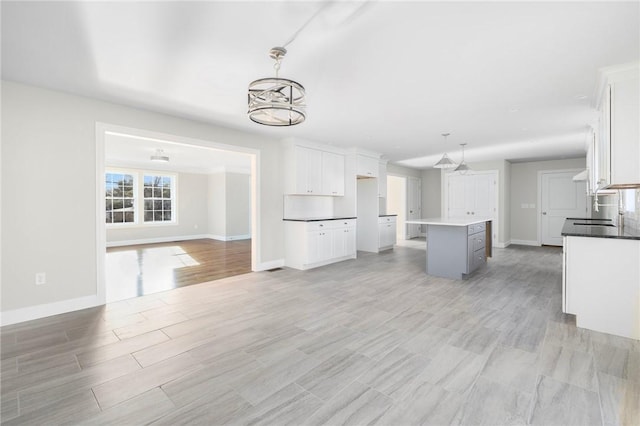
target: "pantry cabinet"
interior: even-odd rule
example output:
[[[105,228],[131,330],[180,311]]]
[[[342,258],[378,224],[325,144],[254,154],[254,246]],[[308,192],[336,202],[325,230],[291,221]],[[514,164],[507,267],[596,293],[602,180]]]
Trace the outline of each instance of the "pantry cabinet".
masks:
[[[358,154],[356,161],[357,168],[356,169],[358,177],[362,177],[373,178],[378,177],[379,173],[379,158],[371,157],[366,155]]]

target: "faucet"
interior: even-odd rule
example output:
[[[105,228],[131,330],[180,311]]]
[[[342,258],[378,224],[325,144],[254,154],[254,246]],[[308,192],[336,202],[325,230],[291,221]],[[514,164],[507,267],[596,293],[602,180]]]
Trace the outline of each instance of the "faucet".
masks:
[[[624,208],[621,189],[617,191],[618,199],[618,204],[600,204],[598,199],[599,191],[603,189],[605,185],[606,181],[600,180],[598,184],[594,193],[594,208],[595,212],[599,212],[599,207],[606,206],[614,206],[618,207],[618,227],[620,231],[624,226]]]

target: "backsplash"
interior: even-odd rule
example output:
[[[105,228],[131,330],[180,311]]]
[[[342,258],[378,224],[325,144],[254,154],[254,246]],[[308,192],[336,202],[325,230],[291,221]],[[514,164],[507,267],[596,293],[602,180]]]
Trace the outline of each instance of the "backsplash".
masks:
[[[625,228],[630,228],[640,232],[640,189],[628,189],[621,191],[622,195],[623,205],[625,206],[624,223]]]

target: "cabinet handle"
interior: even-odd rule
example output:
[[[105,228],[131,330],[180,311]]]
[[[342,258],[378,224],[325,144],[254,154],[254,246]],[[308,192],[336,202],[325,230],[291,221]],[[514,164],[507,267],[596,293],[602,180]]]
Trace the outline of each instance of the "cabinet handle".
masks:
[[[321,224],[320,223],[319,227],[323,227],[325,225]]]
[[[474,213],[476,212],[471,212],[472,215],[476,214]]]
[[[471,212],[466,212],[467,215],[471,214],[469,213]]]

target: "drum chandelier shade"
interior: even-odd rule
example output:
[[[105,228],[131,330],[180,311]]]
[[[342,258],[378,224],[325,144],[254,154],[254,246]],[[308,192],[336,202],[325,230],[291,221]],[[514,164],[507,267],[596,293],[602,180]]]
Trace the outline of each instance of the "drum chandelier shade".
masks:
[[[156,149],[155,154],[150,156],[150,160],[156,162],[169,162],[169,157],[165,154],[163,149]]]
[[[442,158],[432,167],[437,168],[443,168],[447,169],[456,167],[457,166],[449,157],[445,151]],[[451,134],[449,133],[443,133],[442,135],[445,139],[445,144],[446,142],[446,138]]]
[[[281,61],[287,51],[284,47],[275,47],[270,50],[270,57],[276,61],[274,67],[276,71],[276,78],[263,78],[250,82],[248,90],[248,115],[251,120],[259,124],[270,126],[293,126],[301,123],[306,120],[305,106],[305,88],[295,81],[278,77]]]

